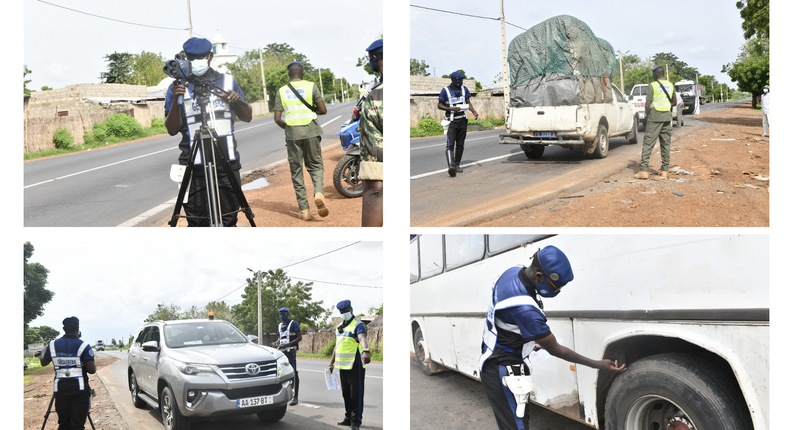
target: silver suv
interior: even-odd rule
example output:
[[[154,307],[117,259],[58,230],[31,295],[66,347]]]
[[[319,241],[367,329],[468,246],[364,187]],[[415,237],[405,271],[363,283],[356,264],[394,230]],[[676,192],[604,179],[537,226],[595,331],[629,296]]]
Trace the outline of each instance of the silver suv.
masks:
[[[140,328],[134,342],[128,350],[128,382],[134,407],[143,408],[146,404],[160,410],[165,430],[187,430],[191,419],[204,419],[256,413],[262,421],[278,421],[285,415],[287,405],[293,395],[294,370],[283,353],[274,349],[252,343],[232,324],[219,320],[152,321]]]

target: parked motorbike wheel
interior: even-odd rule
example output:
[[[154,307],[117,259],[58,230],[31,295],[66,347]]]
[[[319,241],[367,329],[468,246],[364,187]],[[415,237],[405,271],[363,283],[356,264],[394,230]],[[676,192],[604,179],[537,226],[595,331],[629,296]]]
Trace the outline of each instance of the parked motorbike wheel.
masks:
[[[333,173],[333,183],[336,190],[345,197],[351,198],[360,197],[363,191],[363,181],[359,179],[360,158],[357,156],[344,155],[337,164]]]

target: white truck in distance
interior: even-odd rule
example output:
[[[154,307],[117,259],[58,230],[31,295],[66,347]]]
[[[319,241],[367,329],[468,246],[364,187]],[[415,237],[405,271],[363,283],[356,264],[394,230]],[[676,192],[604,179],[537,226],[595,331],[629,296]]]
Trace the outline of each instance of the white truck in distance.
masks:
[[[645,110],[646,96],[651,89],[649,84],[640,84],[633,87],[629,96],[628,97],[628,101],[633,110],[637,112],[639,120],[643,127],[645,126],[646,118]],[[678,93],[677,88],[675,88],[677,102],[676,106],[672,107],[672,117],[676,122],[677,126],[681,126],[684,125],[683,115],[684,107],[684,102],[682,98]]]
[[[688,80],[683,80],[675,83],[677,93],[683,98],[686,108],[684,113],[693,114],[699,114],[700,106],[706,104],[706,90],[705,86],[694,81]]]
[[[612,101],[597,103],[582,103],[577,105],[557,106],[508,107],[506,124],[507,134],[500,135],[500,144],[519,144],[527,157],[531,159],[541,158],[547,145],[558,145],[570,149],[576,146],[583,145],[585,155],[603,159],[608,154],[610,137],[625,136],[630,144],[636,144],[638,140],[637,116],[619,89],[612,84],[607,99]]]

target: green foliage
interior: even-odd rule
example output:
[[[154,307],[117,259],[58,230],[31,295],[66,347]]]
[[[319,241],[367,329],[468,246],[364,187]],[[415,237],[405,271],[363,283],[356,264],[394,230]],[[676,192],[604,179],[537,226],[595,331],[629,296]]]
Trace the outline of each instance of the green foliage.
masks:
[[[27,75],[32,73],[32,71],[28,69],[26,65],[24,65],[23,80],[23,91],[25,95],[30,95],[31,91],[27,88],[27,84],[31,82],[31,79],[24,79],[28,76]]]
[[[372,316],[374,315],[378,316],[379,315],[383,315],[383,302],[381,305],[377,307],[375,306],[371,306],[366,313],[366,315]]]
[[[752,96],[752,108],[756,108],[757,104],[757,99],[761,92],[764,85],[769,84],[770,74],[770,63],[768,45],[768,41],[757,38],[751,38],[741,48],[737,61],[723,66],[722,72],[726,72],[730,77],[733,82],[737,82],[739,91],[749,92]]]
[[[62,149],[67,148],[74,143],[74,138],[70,131],[67,128],[63,127],[55,131],[53,136],[53,140],[57,148]]]
[[[431,76],[427,71],[430,66],[426,62],[422,60],[418,60],[414,58],[410,58],[410,75],[415,76]]]
[[[431,117],[426,116],[421,119],[418,123],[417,127],[410,129],[410,137],[419,137],[434,136],[439,135],[444,133],[444,129],[436,120]]]
[[[34,251],[33,245],[29,242],[25,242],[24,247],[24,293],[23,314],[25,328],[32,321],[43,314],[45,305],[54,298],[54,293],[46,288],[48,274],[49,270],[39,263],[30,263],[29,260],[32,256]]]
[[[116,113],[109,117],[106,121],[107,134],[119,138],[131,138],[142,137],[144,133],[142,126],[132,117],[123,113]]]
[[[163,66],[166,60],[160,53],[143,51],[139,54],[132,55],[131,64],[131,70],[130,83],[139,85],[152,86],[158,85],[161,81],[167,77],[163,70]]]
[[[644,67],[639,67],[633,68],[627,72],[624,73],[625,77],[624,81],[625,85],[625,89],[622,90],[628,95],[633,87],[634,86],[640,84],[648,84],[652,79],[652,72],[650,68],[646,66]]]
[[[132,76],[133,70],[132,65],[134,56],[130,53],[126,52],[121,53],[115,52],[114,53],[103,56],[109,63],[107,72],[101,72],[99,79],[105,83],[114,83],[127,84],[132,83]]]
[[[155,132],[159,134],[162,134],[167,132],[166,126],[165,125],[165,121],[162,119],[153,119],[151,125],[151,129]]]
[[[378,345],[370,345],[371,359],[371,361],[383,361],[383,347],[379,349]]]
[[[335,348],[336,343],[336,339],[333,339],[321,349],[321,353],[323,356],[330,357]]]
[[[770,29],[769,16],[769,0],[740,0],[736,2],[736,6],[740,11],[740,15],[743,19],[742,27],[744,31],[744,38],[748,39],[754,36],[761,38],[768,38]]]
[[[505,125],[505,118],[498,118],[488,117],[484,119],[472,119],[468,120],[468,125],[480,125],[488,129],[492,129],[501,126]]]
[[[662,53],[664,52],[653,55],[653,61],[654,65],[663,65],[669,68],[669,70],[665,70],[665,76],[669,73],[668,80],[672,83],[682,80],[696,80],[696,76],[698,75],[698,69],[690,66],[686,63],[678,59],[678,57],[672,53]],[[651,79],[652,77],[652,70],[651,72]]]
[[[41,89],[41,91],[45,91],[52,90],[52,88],[47,86],[42,86]]]
[[[169,321],[182,319],[182,313],[180,307],[174,304],[165,305],[163,302],[157,305],[156,310],[145,319],[144,322],[160,321]]]

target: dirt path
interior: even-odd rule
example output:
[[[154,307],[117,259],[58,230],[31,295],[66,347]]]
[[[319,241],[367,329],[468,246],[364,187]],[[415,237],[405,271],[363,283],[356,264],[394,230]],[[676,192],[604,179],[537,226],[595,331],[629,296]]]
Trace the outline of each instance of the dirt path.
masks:
[[[324,173],[324,191],[326,204],[330,212],[326,218],[319,217],[312,198],[314,193],[312,183],[306,170],[304,172],[310,208],[314,221],[304,221],[298,218],[298,206],[290,175],[290,170],[287,164],[270,169],[253,173],[244,179],[243,185],[260,178],[265,178],[270,184],[263,188],[244,191],[245,196],[255,216],[254,220],[257,227],[360,227],[362,198],[347,198],[338,193],[333,185],[332,177],[336,164],[346,154],[339,145],[323,149]],[[239,214],[238,226],[246,228],[250,225],[244,214]],[[186,220],[180,219],[178,227],[186,226]],[[169,226],[164,221],[161,226]]]
[[[32,377],[32,381],[24,385],[24,430],[40,430],[52,395],[54,372],[51,365]],[[127,425],[117,410],[107,390],[100,379],[95,375],[89,375],[90,385],[96,392],[96,397],[93,398],[90,415],[97,430],[131,430]],[[57,430],[58,417],[53,404],[51,412],[44,430]],[[117,362],[117,358],[97,358],[95,362],[98,369]],[[90,429],[90,423],[86,421],[85,428]]]
[[[572,226],[576,227],[609,226],[661,226],[696,227],[769,226],[769,139],[762,137],[761,111],[752,110],[748,103],[714,114],[704,114],[695,117],[705,126],[672,144],[670,178],[664,181],[656,175],[661,162],[657,144],[650,165],[651,179],[635,180],[634,175],[638,170],[638,159],[620,173],[605,179],[594,187],[511,213],[474,226]]]

